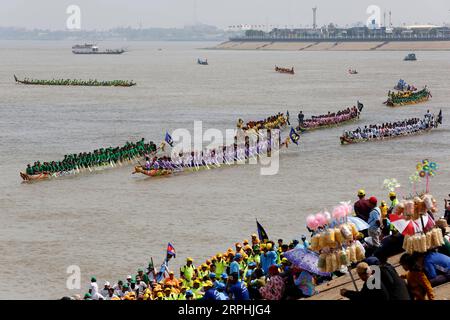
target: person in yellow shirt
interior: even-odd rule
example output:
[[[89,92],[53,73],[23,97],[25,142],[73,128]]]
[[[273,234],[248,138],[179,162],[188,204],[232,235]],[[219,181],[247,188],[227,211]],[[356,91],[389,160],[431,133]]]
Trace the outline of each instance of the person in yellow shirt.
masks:
[[[215,273],[220,275],[226,271],[227,265],[226,261],[225,261],[220,253],[219,252],[216,256],[216,261],[215,263],[216,271]]]
[[[252,244],[253,247],[260,244],[260,241],[257,235],[258,234],[252,234],[251,238]]]
[[[176,300],[176,299],[173,293],[172,294],[172,289],[170,287],[166,287],[164,290],[164,295],[163,300]]]
[[[388,217],[388,213],[389,209],[385,201],[382,201],[380,206],[381,218],[381,223],[382,235],[384,236],[388,236],[390,233],[390,225]]]
[[[201,281],[198,279],[194,281],[193,289],[192,287],[190,290],[193,294],[195,300],[200,298],[202,297],[204,293],[202,292]]]
[[[180,268],[180,275],[185,286],[191,287],[193,283],[192,282],[196,274],[196,269],[194,265],[193,264],[193,259],[189,257],[188,256],[186,263],[187,264]]]
[[[201,265],[197,271],[198,277],[198,278],[202,280],[206,277],[207,277],[209,273],[209,269],[207,264],[205,263]]]

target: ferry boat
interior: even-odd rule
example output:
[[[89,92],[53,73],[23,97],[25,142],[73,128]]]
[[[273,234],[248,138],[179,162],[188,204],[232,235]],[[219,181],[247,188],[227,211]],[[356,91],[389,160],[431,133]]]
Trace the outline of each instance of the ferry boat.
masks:
[[[113,49],[99,50],[98,46],[93,44],[85,44],[83,45],[76,45],[72,47],[72,52],[75,54],[121,54],[125,52],[125,50],[123,49]]]

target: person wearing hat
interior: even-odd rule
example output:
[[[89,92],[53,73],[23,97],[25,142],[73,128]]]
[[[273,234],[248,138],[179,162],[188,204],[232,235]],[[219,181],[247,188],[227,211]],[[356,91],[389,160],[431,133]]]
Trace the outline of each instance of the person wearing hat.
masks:
[[[230,275],[232,275],[238,278],[239,280],[240,276],[240,263],[242,260],[242,255],[239,253],[237,253],[234,258],[230,265]]]
[[[196,273],[196,269],[194,265],[193,264],[193,259],[189,256],[186,261],[186,265],[182,266],[180,269],[180,275],[185,286],[192,286],[192,282]]]
[[[164,296],[163,292],[159,291],[156,296],[156,299],[154,300],[166,300]]]
[[[104,298],[99,292],[97,281],[96,277],[91,277],[91,282],[90,287],[88,292],[92,295],[91,296],[92,300],[104,300]]]
[[[243,249],[242,250],[242,245],[239,243],[235,243],[236,253],[237,255],[237,253],[241,254],[244,259],[247,256]]]
[[[146,283],[143,281],[142,281],[141,277],[137,275],[135,279],[136,279],[136,285],[137,289],[136,291],[139,295],[139,293],[143,293],[147,288],[148,287]]]
[[[165,285],[169,285],[173,287],[178,288],[179,286],[179,281],[174,276],[174,272],[170,270],[169,275],[166,279],[165,277],[164,283]]]
[[[291,264],[288,260],[288,259],[283,257],[281,260],[281,264],[282,272],[285,272],[289,270],[291,265]]]
[[[215,301],[220,300],[217,290],[214,287],[214,285],[212,281],[209,280],[205,282],[203,287],[205,292],[201,300],[211,301]]]
[[[173,294],[172,292],[172,288],[168,287],[164,288],[164,295],[163,300],[176,300],[176,299]]]
[[[129,286],[131,284],[132,276],[131,275],[127,275],[126,280]]]
[[[120,297],[122,298],[123,297],[127,295],[130,291],[129,285],[130,284],[126,283],[124,284],[123,284],[121,292],[119,296]]]
[[[368,301],[372,302],[377,301],[385,301],[389,299],[389,296],[386,288],[380,280],[380,289],[374,288],[373,287],[369,288],[368,283],[369,278],[372,274],[372,271],[369,265],[365,262],[360,262],[356,268],[357,273],[359,277],[364,283],[362,288],[360,291],[356,291],[345,289],[341,289],[340,294],[345,297],[352,301]]]
[[[229,299],[228,295],[225,293],[226,287],[225,283],[219,282],[216,288],[217,292],[218,301],[219,300],[224,301]]]
[[[203,280],[204,278],[208,276],[209,273],[208,266],[206,263],[203,263],[197,270],[198,278]]]
[[[266,275],[267,273],[268,275],[269,268],[274,265],[277,265],[277,261],[278,257],[277,253],[273,250],[273,246],[271,242],[267,243],[264,250],[264,254],[261,255],[261,267]]]
[[[145,271],[141,268],[140,268],[137,270],[137,274],[136,279],[138,275],[139,276],[142,282],[146,284],[148,286],[150,284],[150,280],[148,275],[143,272]]]
[[[92,295],[90,293],[86,293],[84,296],[84,300],[93,300],[92,297]]]
[[[123,282],[124,281],[120,280],[113,286],[114,290],[114,294],[120,297],[121,297]]]
[[[225,272],[221,274],[220,279],[220,283],[222,283],[226,286],[228,279],[228,277],[227,272],[226,274]]]
[[[218,274],[223,274],[226,270],[228,265],[227,263],[220,253],[219,252],[216,256],[216,261],[214,265],[215,265],[216,271],[215,273]]]
[[[186,294],[187,288],[186,286],[182,286],[179,293],[174,296],[176,296],[176,300],[186,300]]]
[[[367,222],[369,225],[368,231],[368,235],[372,238],[372,245],[375,247],[380,247],[381,243],[380,241],[381,231],[381,212],[379,207],[377,207],[377,202],[378,202],[376,197],[370,197],[369,200],[369,204],[372,210],[371,210],[368,221]]]
[[[194,282],[193,287],[190,291],[193,293],[194,297],[194,299],[198,299],[202,297],[203,295],[201,284],[201,281],[198,279],[197,278]]]
[[[187,290],[186,293],[186,300],[194,300],[195,298],[194,299],[194,295],[192,291],[193,290]]]
[[[244,273],[244,280],[248,287],[252,278],[252,275],[257,266],[255,262],[250,262],[247,267],[246,271]]]
[[[252,245],[253,247],[260,244],[260,241],[257,234],[252,234],[251,237]]]
[[[367,222],[370,214],[371,208],[369,201],[365,198],[366,194],[364,190],[360,189],[357,194],[359,200],[355,202],[354,207],[354,209],[356,216]]]
[[[389,214],[393,212],[395,207],[399,204],[399,199],[398,201],[396,193],[392,191],[392,192],[389,193],[389,199],[391,200],[391,204],[388,210],[388,212]]]
[[[106,298],[108,297],[110,289],[111,289],[110,283],[107,280],[104,284],[104,286],[100,292],[101,295]]]

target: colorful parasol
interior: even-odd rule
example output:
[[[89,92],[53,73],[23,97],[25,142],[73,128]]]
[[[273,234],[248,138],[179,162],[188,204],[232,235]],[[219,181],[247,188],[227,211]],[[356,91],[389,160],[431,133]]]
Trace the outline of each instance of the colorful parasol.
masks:
[[[322,272],[318,269],[318,265],[319,255],[312,251],[306,249],[300,248],[295,248],[284,253],[284,257],[286,258],[295,266],[311,273],[323,276],[330,276],[330,273]]]

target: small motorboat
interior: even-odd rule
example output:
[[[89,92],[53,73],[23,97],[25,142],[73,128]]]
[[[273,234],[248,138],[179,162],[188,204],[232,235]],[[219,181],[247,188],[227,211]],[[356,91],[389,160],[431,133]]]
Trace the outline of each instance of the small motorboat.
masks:
[[[348,70],[349,74],[355,75],[353,74],[358,74],[357,70],[355,69],[350,69]]]
[[[404,61],[416,61],[417,59],[415,54],[413,53],[411,53],[407,55],[404,59]]]
[[[198,59],[197,63],[200,65],[208,65],[208,63],[207,59],[203,60],[199,58]]]

